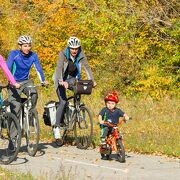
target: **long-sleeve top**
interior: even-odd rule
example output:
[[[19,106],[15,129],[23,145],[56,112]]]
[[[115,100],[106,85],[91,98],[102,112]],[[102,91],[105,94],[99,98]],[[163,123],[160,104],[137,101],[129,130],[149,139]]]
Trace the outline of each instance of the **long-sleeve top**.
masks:
[[[29,78],[29,76],[32,65],[34,65],[38,75],[41,82],[44,82],[45,78],[44,77],[43,71],[38,58],[37,54],[31,51],[30,51],[28,55],[23,55],[21,51],[19,50],[14,50],[12,51],[11,51],[8,57],[7,61],[7,65],[9,69],[12,73],[16,81],[19,82],[30,79]]]
[[[0,56],[0,66],[4,74],[8,80],[12,85],[15,85],[16,82],[13,76],[9,70],[6,64],[6,63],[1,55]]]

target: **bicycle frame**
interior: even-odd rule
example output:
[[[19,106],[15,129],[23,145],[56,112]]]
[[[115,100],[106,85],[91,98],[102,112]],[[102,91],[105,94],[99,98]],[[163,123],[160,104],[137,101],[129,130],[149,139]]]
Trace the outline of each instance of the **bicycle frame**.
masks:
[[[32,101],[31,92],[29,88],[28,97],[26,98],[22,98],[20,99],[25,102],[22,102],[22,106],[21,104],[22,109],[20,117],[20,125],[23,130],[26,122],[27,127],[25,128],[29,129],[29,122],[28,124],[29,120],[29,112],[32,107],[32,103],[31,99]]]
[[[80,108],[83,104],[81,106],[80,101],[80,95],[76,94],[73,94],[75,95],[70,97],[67,99],[68,103],[71,99],[73,99],[74,113],[76,114],[76,118],[79,123],[79,117],[78,113],[80,112]],[[68,124],[69,129],[73,129],[73,125],[74,121],[73,123],[72,119],[67,118],[69,119]]]
[[[124,141],[122,137],[119,132],[119,129],[118,129],[122,124],[124,121],[125,123],[124,119],[117,125],[119,126],[116,126],[108,122],[104,122],[104,124],[109,126],[113,128],[113,130],[111,134],[109,134],[106,140],[106,145],[110,145],[108,146],[112,149],[110,150],[116,152],[118,151],[117,147],[117,143],[116,143],[119,138],[122,142],[124,146]],[[102,154],[104,150],[104,148],[103,144],[101,147],[100,145],[100,150]]]

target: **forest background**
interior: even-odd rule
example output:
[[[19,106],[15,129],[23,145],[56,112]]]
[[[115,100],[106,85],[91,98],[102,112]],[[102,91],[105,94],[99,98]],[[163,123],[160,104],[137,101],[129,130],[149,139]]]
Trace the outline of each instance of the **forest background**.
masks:
[[[67,45],[67,39],[71,36],[77,36],[80,40],[91,67],[98,86],[94,89],[90,100],[87,96],[83,99],[92,111],[95,123],[97,120],[97,115],[99,111],[104,105],[103,98],[107,91],[114,90],[118,91],[121,99],[119,105],[129,114],[133,117],[133,121],[124,127],[124,133],[127,140],[127,149],[141,152],[166,154],[180,157],[180,106],[179,102],[180,92],[180,49],[179,45],[180,39],[180,4],[178,0],[72,0],[0,0],[0,52],[6,59],[11,49],[18,48],[16,43],[19,36],[25,34],[30,35],[33,39],[33,51],[37,52],[47,79],[50,83],[49,89],[40,91],[41,94],[38,107],[42,114],[44,104],[52,98],[53,85],[52,78],[58,56],[58,52]],[[47,127],[44,127],[42,123],[42,138],[52,139],[51,130],[47,136]],[[30,77],[37,80],[37,75],[33,70]],[[99,131],[95,131],[95,144],[97,144],[98,135]],[[56,94],[53,99],[57,99]],[[0,76],[4,77],[1,72]]]

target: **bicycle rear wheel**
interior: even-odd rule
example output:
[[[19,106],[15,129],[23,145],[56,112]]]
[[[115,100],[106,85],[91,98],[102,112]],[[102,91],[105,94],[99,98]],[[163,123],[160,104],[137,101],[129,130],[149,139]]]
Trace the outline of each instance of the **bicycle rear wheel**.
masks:
[[[93,132],[93,125],[92,116],[89,110],[84,106],[83,105],[80,109],[79,114],[77,111],[74,115],[74,123],[75,121],[74,128],[74,133],[76,141],[76,144],[77,148],[83,149],[87,149],[90,145],[92,140]]]
[[[5,164],[9,164],[16,159],[17,156],[21,145],[21,130],[20,125],[15,115],[11,113],[5,113],[0,120],[0,163]]]
[[[36,153],[38,149],[39,139],[39,137],[40,133],[39,135],[40,129],[39,124],[38,115],[37,111],[35,109],[31,109],[33,110],[30,110],[29,115],[29,121],[27,125],[26,126],[26,136],[27,150],[29,155],[31,156],[35,156]]]

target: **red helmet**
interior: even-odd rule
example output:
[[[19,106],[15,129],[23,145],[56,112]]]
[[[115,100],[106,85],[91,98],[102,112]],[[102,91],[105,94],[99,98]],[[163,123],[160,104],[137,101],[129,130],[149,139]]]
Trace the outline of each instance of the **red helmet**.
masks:
[[[116,92],[110,92],[112,93],[108,93],[105,97],[104,100],[107,101],[113,101],[117,103],[119,102],[119,100],[118,96]]]

